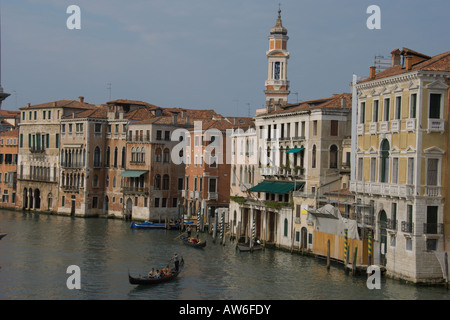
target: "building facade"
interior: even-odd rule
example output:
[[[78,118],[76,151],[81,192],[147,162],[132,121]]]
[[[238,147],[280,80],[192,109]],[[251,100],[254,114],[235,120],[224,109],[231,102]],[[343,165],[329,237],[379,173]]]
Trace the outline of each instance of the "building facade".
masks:
[[[13,208],[16,206],[17,167],[17,163],[19,139],[19,130],[17,129],[3,132],[0,133],[0,192],[1,198],[0,207]]]
[[[450,52],[431,57],[406,48],[392,51],[392,67],[377,74],[372,66],[369,78],[358,82],[355,86],[357,93],[357,117],[353,124],[356,128],[356,167],[355,175],[350,184],[350,189],[355,195],[358,205],[357,212],[363,217],[367,216],[374,233],[374,263],[384,265],[390,275],[415,282],[427,282],[440,281],[443,275],[437,256],[448,248],[448,241],[449,212],[445,202],[449,195],[447,168],[449,164],[448,147],[449,132],[448,128],[450,69]]]

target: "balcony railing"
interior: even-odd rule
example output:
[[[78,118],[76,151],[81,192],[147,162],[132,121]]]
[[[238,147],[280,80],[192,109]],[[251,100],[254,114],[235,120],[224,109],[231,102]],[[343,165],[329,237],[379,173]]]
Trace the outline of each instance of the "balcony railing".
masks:
[[[208,192],[208,200],[218,200],[218,193],[216,192]]]
[[[29,150],[32,153],[45,153],[45,148],[43,147],[30,147]]]
[[[403,221],[402,220],[401,227],[401,231],[405,233],[413,233],[414,229],[414,224],[413,222]]]
[[[131,187],[122,187],[122,192],[126,194],[134,193],[135,194],[149,194],[149,188],[147,187],[138,187],[135,186]]]
[[[19,175],[17,179],[20,180],[25,180],[43,182],[53,182],[51,183],[57,182],[57,178],[55,177],[51,177],[47,175],[29,175],[21,174],[23,175]]]
[[[424,234],[443,234],[444,232],[444,225],[441,223],[424,223],[424,227],[423,230]]]
[[[439,132],[443,133],[445,128],[445,124],[444,120],[440,119],[428,119],[428,132]]]
[[[350,183],[350,191],[353,192],[370,194],[377,195],[386,196],[405,197],[414,196],[414,186],[412,185],[391,184],[387,183],[370,182],[352,181]]]
[[[397,220],[389,219],[387,219],[386,222],[386,229],[397,231]]]

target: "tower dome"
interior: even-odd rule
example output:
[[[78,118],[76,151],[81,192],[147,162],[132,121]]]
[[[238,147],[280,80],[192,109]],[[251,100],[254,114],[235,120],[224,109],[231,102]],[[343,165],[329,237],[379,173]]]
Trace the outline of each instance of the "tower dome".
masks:
[[[278,18],[277,18],[275,26],[270,29],[270,34],[274,35],[275,34],[280,34],[285,35],[287,34],[287,30],[284,26],[283,28],[281,17],[281,9],[279,9],[278,12]]]

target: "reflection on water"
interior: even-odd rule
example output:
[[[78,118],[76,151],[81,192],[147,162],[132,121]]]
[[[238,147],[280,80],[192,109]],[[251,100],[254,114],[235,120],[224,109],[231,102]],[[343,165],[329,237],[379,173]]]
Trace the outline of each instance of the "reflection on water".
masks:
[[[252,253],[241,253],[235,250],[235,244],[228,242],[224,246],[213,243],[211,237],[205,234],[200,235],[207,240],[207,247],[201,250],[185,246],[177,237],[177,231],[153,230],[131,230],[128,223],[121,220],[75,218],[6,211],[0,211],[0,231],[9,234],[0,241],[0,299],[158,299],[171,300],[182,299],[291,300],[338,299],[450,299],[450,293],[442,287],[431,287],[417,286],[383,278],[380,290],[368,290],[365,277],[353,277],[345,273],[340,265],[334,265],[327,271],[324,261],[309,257],[273,250]],[[171,282],[149,287],[133,286],[128,283],[128,269],[132,275],[146,274],[152,267],[159,268],[166,266],[174,251],[185,258],[185,268],[178,278]],[[81,270],[81,290],[69,290],[65,284],[69,276],[66,272],[69,265],[78,265]]]

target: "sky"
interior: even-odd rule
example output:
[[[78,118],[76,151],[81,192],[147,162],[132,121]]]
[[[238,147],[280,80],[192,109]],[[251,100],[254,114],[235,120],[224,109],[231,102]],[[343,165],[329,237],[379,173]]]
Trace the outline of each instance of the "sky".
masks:
[[[268,38],[270,29],[274,26],[280,6],[283,25],[287,28],[289,39],[287,47],[290,53],[287,74],[290,85],[289,103],[329,97],[337,93],[349,92],[353,74],[366,78],[377,54],[389,58],[392,50],[404,47],[432,56],[450,50],[450,0],[419,1],[415,0],[370,1],[358,0],[113,0],[1,0],[1,84],[5,92],[12,94],[3,102],[2,109],[15,110],[29,103],[36,104],[62,99],[75,100],[84,95],[86,103],[101,104],[117,99],[139,100],[163,107],[179,107],[197,109],[212,109],[225,116],[252,116],[265,105],[264,86],[268,68],[266,52],[269,46]],[[80,9],[80,29],[69,29],[66,24],[74,12],[67,13],[67,7],[77,5]],[[366,11],[370,5],[377,5],[380,10],[379,20],[381,29],[368,29],[367,22],[373,14]]]

